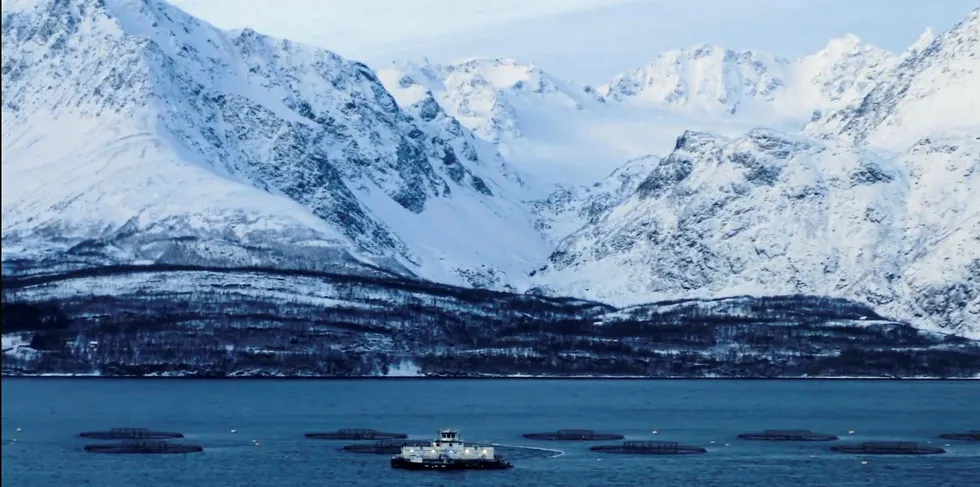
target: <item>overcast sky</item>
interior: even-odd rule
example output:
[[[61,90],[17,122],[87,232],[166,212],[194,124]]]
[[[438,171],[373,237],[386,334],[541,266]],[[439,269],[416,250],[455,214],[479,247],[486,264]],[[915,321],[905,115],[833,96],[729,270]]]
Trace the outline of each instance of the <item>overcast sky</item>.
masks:
[[[248,27],[275,36],[315,44],[377,67],[396,59],[416,59],[426,56],[435,62],[474,57],[510,57],[519,61],[536,64],[558,76],[584,83],[601,83],[617,73],[639,67],[665,50],[709,42],[736,49],[754,49],[794,57],[820,49],[829,39],[851,33],[874,45],[897,52],[905,49],[929,26],[941,33],[980,5],[980,0],[444,0],[170,0],[191,13],[224,28]]]

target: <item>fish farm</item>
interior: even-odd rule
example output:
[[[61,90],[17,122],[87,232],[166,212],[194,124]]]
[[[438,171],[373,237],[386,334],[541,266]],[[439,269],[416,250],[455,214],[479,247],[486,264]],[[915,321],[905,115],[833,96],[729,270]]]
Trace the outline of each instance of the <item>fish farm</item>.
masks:
[[[401,440],[385,439],[372,443],[363,443],[351,444],[343,446],[341,450],[358,453],[377,454],[396,454],[400,453],[402,448],[406,446],[424,447],[428,446],[429,442],[423,441],[411,441]]]
[[[948,433],[940,434],[939,438],[952,440],[975,441],[980,441],[980,430],[970,430],[972,431],[957,433]]]
[[[739,439],[750,440],[777,441],[830,441],[839,440],[838,436],[829,434],[817,433],[807,430],[766,430],[760,433],[746,433],[737,435]]]
[[[877,442],[867,442],[854,445],[843,445],[830,447],[830,450],[844,453],[861,454],[889,454],[912,455],[942,454],[947,452],[943,448],[921,445],[914,442],[898,441],[881,441]]]
[[[624,439],[624,435],[613,433],[599,433],[592,430],[582,429],[563,429],[555,432],[533,433],[527,433],[523,435],[524,438],[536,440],[571,441],[600,441],[619,440]]]
[[[80,437],[92,439],[117,440],[133,439],[134,440],[157,440],[183,438],[183,433],[154,431],[144,428],[114,428],[107,431],[83,432],[78,434]]]
[[[114,454],[180,454],[201,452],[204,450],[202,446],[186,444],[175,444],[164,441],[127,441],[119,443],[86,445],[83,449],[88,452]]]
[[[618,445],[604,445],[592,446],[589,450],[607,453],[629,454],[660,455],[699,454],[708,453],[703,447],[681,445],[675,442],[657,441],[628,441]]]
[[[342,440],[365,440],[402,439],[407,439],[409,435],[401,433],[381,432],[371,429],[341,429],[334,432],[312,433],[306,433],[305,437],[313,439]]]

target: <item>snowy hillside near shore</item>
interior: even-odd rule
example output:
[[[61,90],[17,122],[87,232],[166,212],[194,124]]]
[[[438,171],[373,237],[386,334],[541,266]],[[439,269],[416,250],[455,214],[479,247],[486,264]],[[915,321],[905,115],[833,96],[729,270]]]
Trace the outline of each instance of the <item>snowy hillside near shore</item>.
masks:
[[[980,338],[980,61],[980,8],[945,33],[927,32],[903,53],[886,52],[849,35],[831,40],[819,52],[793,59],[711,45],[690,46],[651,56],[651,62],[594,87],[554,77],[527,60],[476,58],[449,65],[407,60],[373,68],[317,48],[244,30],[223,31],[160,0],[3,0],[2,223],[4,276],[120,264],[198,265],[207,267],[284,269],[417,279],[462,286],[592,299],[623,306],[655,300],[750,295],[809,294],[857,300],[887,317],[927,329]]]

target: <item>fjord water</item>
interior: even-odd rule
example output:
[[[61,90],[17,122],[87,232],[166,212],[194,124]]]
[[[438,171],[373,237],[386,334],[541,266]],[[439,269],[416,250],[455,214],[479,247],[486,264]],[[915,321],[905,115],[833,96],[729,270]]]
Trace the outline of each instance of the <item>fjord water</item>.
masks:
[[[424,486],[637,486],[641,485],[692,486],[969,486],[980,477],[980,444],[939,441],[937,433],[980,429],[980,381],[736,381],[520,380],[143,380],[3,378],[2,383],[2,438],[19,440],[2,448],[2,487],[130,486],[179,487]],[[558,449],[565,453],[556,457],[515,455],[515,468],[507,471],[412,472],[389,469],[387,456],[338,452],[341,442],[307,440],[302,433],[347,428],[368,428],[409,433],[414,438],[430,439],[440,427],[461,428],[463,439]],[[841,442],[895,439],[950,444],[947,455],[912,457],[864,457],[827,452],[828,443],[774,444],[736,440],[736,434],[769,428],[801,428],[841,435]],[[636,457],[588,452],[589,443],[540,442],[521,439],[521,433],[581,427],[626,434],[628,439],[659,439],[704,446],[708,454],[676,457]],[[78,431],[137,426],[186,433],[186,441],[202,444],[206,452],[187,455],[104,455],[85,453]]]

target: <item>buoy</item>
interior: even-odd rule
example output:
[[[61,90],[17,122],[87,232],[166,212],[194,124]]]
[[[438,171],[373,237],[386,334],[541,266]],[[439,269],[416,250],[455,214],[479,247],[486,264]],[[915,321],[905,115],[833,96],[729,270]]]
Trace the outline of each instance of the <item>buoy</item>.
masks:
[[[231,429],[231,431],[230,432],[234,434],[235,433],[237,433],[237,429]]]

